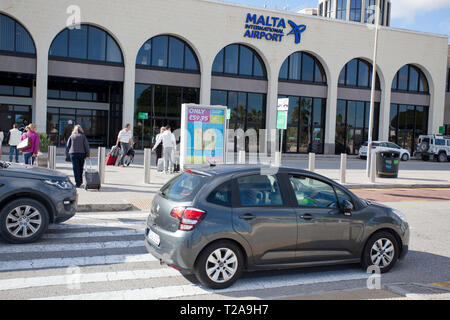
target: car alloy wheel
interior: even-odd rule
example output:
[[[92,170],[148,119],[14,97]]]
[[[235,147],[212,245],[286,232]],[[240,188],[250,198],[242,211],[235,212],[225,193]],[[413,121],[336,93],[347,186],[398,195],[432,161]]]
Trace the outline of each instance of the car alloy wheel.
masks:
[[[28,205],[24,205],[15,208],[8,213],[6,220],[6,228],[8,232],[13,236],[19,238],[29,238],[33,236],[38,232],[41,227],[42,223],[42,216],[39,210],[33,207]]]
[[[375,242],[372,247],[370,253],[370,257],[372,264],[377,266],[381,269],[388,267],[393,261],[395,256],[395,248],[393,243],[389,239],[383,238]]]
[[[405,153],[402,157],[402,161],[408,161],[409,160],[409,156]]]
[[[219,248],[211,253],[207,259],[205,268],[208,276],[211,281],[218,283],[223,283],[228,281],[233,278],[236,273],[238,269],[238,260],[236,255],[231,249],[227,248]]]

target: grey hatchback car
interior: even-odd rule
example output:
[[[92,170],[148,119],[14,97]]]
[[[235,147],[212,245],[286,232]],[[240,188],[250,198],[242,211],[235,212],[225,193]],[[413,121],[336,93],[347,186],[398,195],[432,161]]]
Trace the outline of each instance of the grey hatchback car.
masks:
[[[184,273],[194,273],[199,281],[208,288],[219,289],[229,287],[239,278],[244,270],[276,269],[339,264],[360,263],[364,269],[375,265],[381,273],[389,271],[399,258],[403,258],[408,251],[409,237],[409,226],[400,212],[382,205],[361,199],[344,187],[327,178],[308,171],[283,167],[279,168],[259,166],[218,166],[196,169],[187,169],[163,186],[153,200],[147,223],[145,244],[149,252],[162,262]]]
[[[77,193],[75,187],[66,175],[53,170],[25,165],[14,164],[0,161],[0,236],[10,243],[15,243],[19,244],[37,241],[47,230],[49,223],[60,223],[69,219],[75,215],[77,206]]]

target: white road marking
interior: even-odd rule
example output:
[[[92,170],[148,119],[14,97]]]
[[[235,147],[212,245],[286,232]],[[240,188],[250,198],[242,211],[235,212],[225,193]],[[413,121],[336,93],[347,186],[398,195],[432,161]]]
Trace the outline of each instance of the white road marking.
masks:
[[[130,248],[144,247],[144,240],[138,240],[134,241],[117,241],[103,242],[81,243],[57,244],[40,244],[18,245],[8,245],[0,248],[0,254],[23,253],[29,253],[36,252],[41,253],[71,251],[89,250],[98,249]]]
[[[0,271],[28,270],[31,269],[56,268],[75,266],[102,265],[125,263],[144,262],[158,261],[150,254],[133,254],[131,255],[113,255],[101,256],[85,257],[63,258],[36,259],[28,260],[3,261],[0,265]]]
[[[299,274],[283,276],[278,276],[238,280],[232,287],[221,290],[211,290],[195,284],[176,286],[170,286],[139,289],[92,293],[51,297],[39,298],[39,300],[119,300],[148,300],[176,298],[189,296],[209,294],[213,293],[217,294],[233,292],[237,292],[293,286],[311,284],[340,281],[366,279],[369,275],[361,271],[332,271],[318,274]]]
[[[71,274],[52,276],[38,277],[20,278],[0,280],[0,291],[23,289],[37,287],[42,287],[73,284],[75,280],[78,284],[82,284],[113,281],[134,280],[169,277],[179,277],[180,273],[174,269],[166,268],[162,268],[158,269],[124,271],[96,273],[84,273],[81,271],[80,275]]]
[[[84,232],[66,233],[52,233],[44,234],[43,239],[63,239],[80,238],[103,237],[129,236],[132,235],[144,235],[143,231],[144,227],[140,230],[134,229],[126,230],[122,230],[100,231],[90,232],[88,231]]]

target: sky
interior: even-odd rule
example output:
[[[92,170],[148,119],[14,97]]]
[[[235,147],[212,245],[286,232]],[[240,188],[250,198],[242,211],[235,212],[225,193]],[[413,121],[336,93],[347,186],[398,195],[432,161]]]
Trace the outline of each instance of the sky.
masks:
[[[450,36],[450,0],[391,0],[392,8],[391,27],[399,28],[445,35]],[[305,8],[316,8],[319,0],[226,0],[223,2],[231,2],[241,4],[261,7],[265,5],[271,9],[276,8],[280,10],[287,10],[296,12]]]

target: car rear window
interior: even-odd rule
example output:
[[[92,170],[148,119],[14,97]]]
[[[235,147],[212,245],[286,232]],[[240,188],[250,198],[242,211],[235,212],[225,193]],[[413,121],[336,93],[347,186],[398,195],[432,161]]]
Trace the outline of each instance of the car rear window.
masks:
[[[172,179],[165,185],[161,188],[160,192],[163,197],[169,200],[174,201],[185,202],[192,201],[199,190],[205,183],[209,178],[209,177],[198,174],[185,172],[177,176]]]

